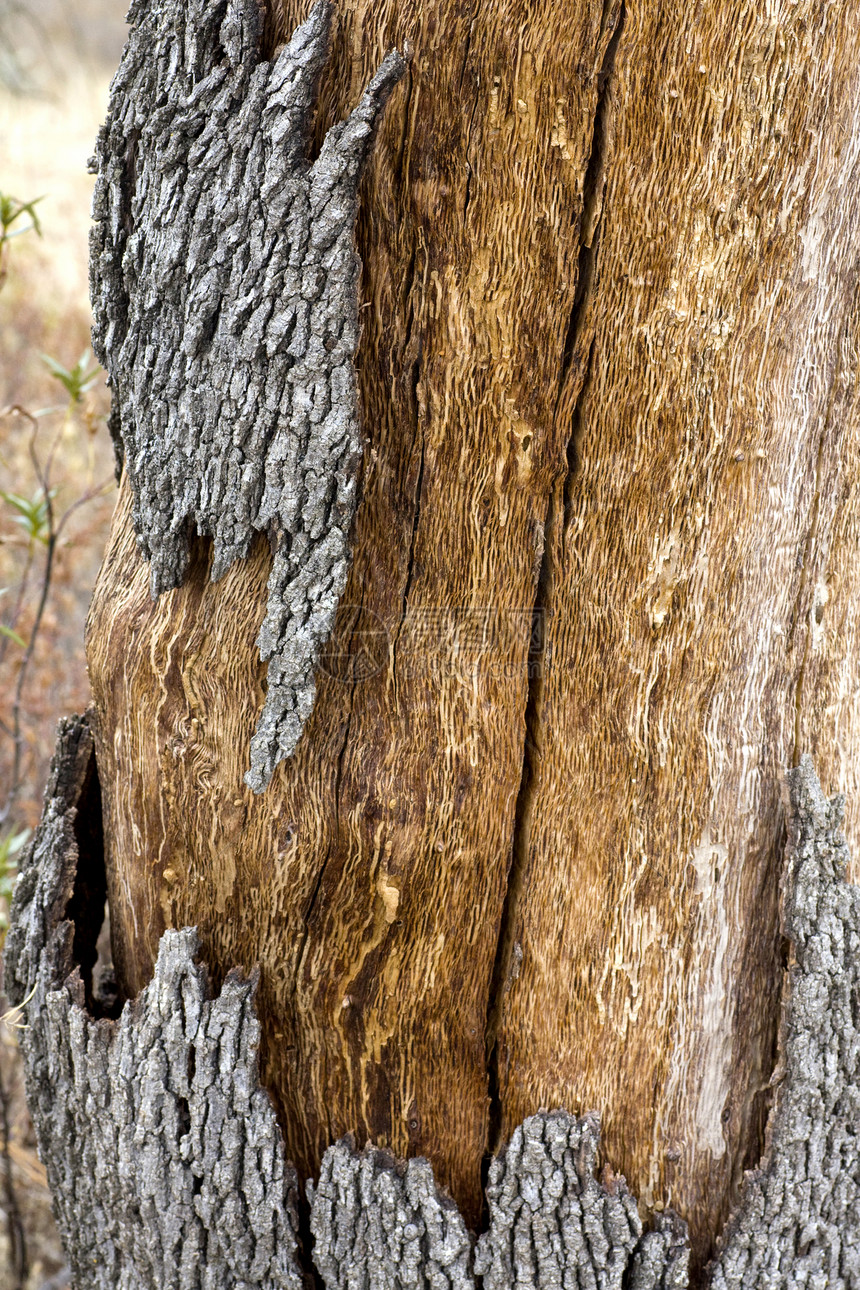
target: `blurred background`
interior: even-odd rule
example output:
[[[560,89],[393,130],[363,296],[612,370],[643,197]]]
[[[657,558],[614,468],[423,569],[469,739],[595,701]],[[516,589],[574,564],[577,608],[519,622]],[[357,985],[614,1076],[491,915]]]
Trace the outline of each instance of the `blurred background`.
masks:
[[[87,240],[92,179],[86,169],[124,38],[126,0],[0,0],[0,939],[4,934],[9,896],[24,849],[38,818],[58,717],[87,707],[89,694],[83,651],[84,622],[114,503],[113,456],[105,425],[108,403],[103,374],[91,354],[87,272]],[[0,1286],[7,1290],[61,1290],[69,1284],[23,1095],[14,1019],[0,996],[0,1215]]]

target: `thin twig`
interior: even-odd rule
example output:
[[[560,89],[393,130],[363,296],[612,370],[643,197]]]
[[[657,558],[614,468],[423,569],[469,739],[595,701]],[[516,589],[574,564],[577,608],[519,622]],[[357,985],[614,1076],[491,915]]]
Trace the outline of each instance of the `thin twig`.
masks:
[[[15,601],[8,625],[14,631],[20,619],[27,590],[35,552],[35,544],[32,539],[27,542],[27,554],[24,569],[18,587]],[[6,651],[11,639],[3,634],[0,638],[0,665],[4,660]]]
[[[70,516],[81,507],[100,496],[104,496],[114,488],[115,484],[114,478],[111,474],[97,485],[90,488],[72,503],[62,515],[57,523],[55,535],[58,541],[62,530]]]

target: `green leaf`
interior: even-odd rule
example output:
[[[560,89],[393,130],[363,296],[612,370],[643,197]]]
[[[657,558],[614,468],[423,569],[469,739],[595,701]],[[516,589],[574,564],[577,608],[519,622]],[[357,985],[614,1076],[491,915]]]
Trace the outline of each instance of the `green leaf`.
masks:
[[[8,195],[0,192],[0,243],[11,237],[30,231],[35,231],[38,236],[42,237],[42,227],[34,207],[45,198],[40,196],[27,202],[23,202]],[[28,216],[31,222],[27,228],[19,229],[12,233],[8,232],[12,226],[22,215]]]
[[[0,490],[0,497],[18,513],[13,517],[13,521],[25,529],[31,541],[37,541],[46,546],[50,538],[50,531],[48,511],[48,500],[41,488],[29,500],[13,493]],[[51,499],[57,494],[55,489],[48,494]]]
[[[5,636],[24,649],[27,649],[27,644],[21,636],[12,629],[4,624],[0,624],[0,635]]]
[[[73,402],[79,402],[83,394],[94,385],[101,370],[98,365],[90,367],[90,352],[87,348],[72,368],[68,369],[49,355],[42,353],[41,358],[53,376],[63,385]]]

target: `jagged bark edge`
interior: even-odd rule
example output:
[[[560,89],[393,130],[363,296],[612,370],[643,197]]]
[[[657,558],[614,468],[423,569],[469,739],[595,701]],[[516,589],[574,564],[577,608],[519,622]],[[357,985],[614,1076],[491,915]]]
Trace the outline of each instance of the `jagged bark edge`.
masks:
[[[196,1287],[205,1264],[207,1287],[299,1287],[295,1170],[287,1163],[273,1107],[258,1081],[253,983],[232,974],[214,999],[203,967],[196,964],[197,938],[193,929],[165,932],[152,983],[112,1021],[88,1015],[86,1000],[99,1001],[81,972],[70,909],[80,913],[88,872],[102,857],[78,854],[85,835],[78,812],[94,770],[93,739],[85,717],[62,722],[42,819],[17,882],[6,955],[6,993],[28,1018],[21,1039],[29,1100],[67,1254],[79,1287]],[[371,1146],[359,1153],[347,1138],[325,1152],[319,1182],[308,1185],[315,1263],[326,1287],[421,1284],[470,1290],[479,1276],[485,1290],[537,1289],[567,1282],[613,1290],[683,1290],[688,1281],[686,1229],[676,1215],[662,1214],[646,1232],[623,1178],[594,1178],[600,1119],[554,1111],[529,1117],[490,1167],[487,1191],[490,1225],[475,1245],[453,1201],[439,1191],[427,1160],[401,1161]],[[796,945],[783,1019],[783,1055],[766,1159],[746,1181],[741,1205],[727,1228],[708,1278],[716,1290],[818,1283],[860,1285],[860,1168],[856,1147],[860,1108],[860,1004],[860,892],[844,883],[847,850],[840,832],[842,800],[824,801],[809,758],[787,777],[789,831],[784,925]]]
[[[766,1151],[759,1168],[746,1176],[739,1206],[725,1228],[709,1276],[714,1290],[803,1285],[853,1288],[860,1285],[860,889],[845,881],[849,853],[842,831],[844,797],[825,798],[808,754],[785,777],[784,792],[788,830],[783,899],[783,930],[793,949],[785,986],[774,1106],[768,1123]]]
[[[153,597],[181,584],[187,568],[191,532],[213,537],[213,581],[248,552],[256,533],[267,533],[274,553],[266,612],[258,641],[262,659],[269,660],[267,696],[251,746],[247,782],[257,793],[265,788],[277,763],[292,754],[315,702],[314,674],[346,582],[362,448],[354,359],[359,333],[357,290],[360,264],[354,243],[358,188],[380,113],[406,65],[395,50],[386,57],[350,117],[329,129],[316,160],[306,160],[316,79],[328,55],[332,5],[320,0],[273,62],[261,58],[262,12],[258,0],[135,0],[129,12],[130,29],[91,166],[95,174],[90,264],[94,352],[107,369],[112,393],[111,430],[132,489],[136,535],[149,564]]]
[[[269,1098],[259,1084],[257,1061],[259,1026],[252,1003],[256,982],[230,972],[219,995],[213,998],[205,968],[195,963],[198,941],[194,928],[164,933],[153,980],[116,1020],[88,1015],[86,997],[99,1004],[74,957],[75,927],[67,916],[73,901],[80,906],[81,869],[102,863],[102,857],[78,854],[85,833],[78,812],[84,787],[95,768],[92,733],[85,717],[62,722],[42,818],[16,886],[5,956],[5,990],[27,1019],[20,1038],[28,1099],[58,1223],[76,1287],[111,1288],[259,1287],[263,1290],[301,1290],[303,1280],[295,1259],[297,1177],[284,1155],[282,1139]]]

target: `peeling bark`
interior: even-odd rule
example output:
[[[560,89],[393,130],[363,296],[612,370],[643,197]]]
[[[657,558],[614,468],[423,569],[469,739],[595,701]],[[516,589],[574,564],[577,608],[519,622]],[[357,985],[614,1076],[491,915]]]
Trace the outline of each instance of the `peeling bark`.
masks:
[[[366,171],[356,231],[362,266],[363,334],[356,355],[366,449],[348,580],[306,731],[263,795],[242,785],[263,693],[255,641],[265,615],[272,554],[265,536],[214,585],[214,543],[194,543],[184,585],[151,601],[125,480],[88,634],[118,977],[132,996],[151,978],[163,928],[196,926],[213,979],[260,963],[261,1062],[299,1172],[314,1175],[329,1144],[349,1131],[405,1156],[426,1155],[472,1225],[482,1212],[481,1161],[540,1107],[600,1108],[604,1150],[647,1207],[674,1205],[690,1224],[695,1269],[705,1263],[765,1140],[782,963],[777,894],[782,842],[779,771],[810,747],[826,783],[849,792],[849,839],[860,800],[860,561],[860,293],[860,28],[853,0],[723,0],[718,4],[600,0],[339,0],[312,114],[316,145],[354,109],[387,48],[411,48],[409,70],[384,114]],[[307,20],[308,0],[270,0],[268,40]],[[539,657],[529,654],[533,608],[545,628]],[[225,87],[241,76],[229,58],[217,70]]]
[[[354,247],[357,190],[379,112],[405,67],[399,54],[389,54],[348,119],[330,130],[314,163],[306,161],[315,85],[328,51],[331,5],[322,0],[273,63],[261,59],[263,12],[256,0],[137,0],[128,14],[131,28],[97,146],[91,264],[95,352],[110,374],[114,441],[131,483],[137,539],[149,562],[152,597],[181,584],[188,564],[191,532],[214,538],[213,581],[248,552],[256,532],[267,532],[275,552],[258,648],[269,664],[267,697],[252,745],[247,782],[258,792],[266,787],[276,763],[292,754],[314,702],[314,670],[347,578],[348,548],[362,449],[353,358],[358,339],[357,284],[360,265]]]
[[[88,636],[115,962],[129,995],[151,979],[163,928],[195,925],[215,981],[233,965],[261,965],[262,1062],[294,1160],[303,1175],[318,1172],[325,1147],[349,1132],[405,1155],[427,1155],[471,1224],[482,1213],[481,1160],[488,1152],[490,1114],[485,1029],[522,757],[533,606],[547,501],[570,431],[554,418],[580,259],[583,191],[601,79],[617,9],[598,0],[567,6],[536,0],[515,20],[507,4],[464,5],[461,0],[387,0],[359,9],[349,1],[334,12],[331,59],[321,75],[313,137],[350,113],[385,49],[412,47],[408,73],[381,120],[362,190],[357,236],[363,267],[362,341],[357,356],[366,448],[350,572],[330,650],[316,676],[317,700],[295,754],[280,764],[267,793],[253,795],[243,784],[263,678],[253,643],[264,615],[271,554],[263,538],[215,584],[209,580],[212,543],[195,543],[184,585],[153,602],[133,528],[129,482],[124,478],[108,551],[93,599]],[[285,34],[306,17],[307,0],[283,6]]]
[[[43,815],[17,883],[5,958],[6,992],[27,1017],[21,1037],[30,1106],[77,1290],[224,1290],[278,1287],[296,1290],[304,1283],[297,1243],[297,1183],[271,1103],[257,1080],[254,984],[232,973],[213,999],[204,968],[194,963],[198,939],[192,929],[164,933],[153,980],[117,1017],[99,1016],[100,996],[84,984],[92,964],[70,912],[90,930],[94,924],[83,892],[99,892],[100,853],[87,845],[87,811],[93,804],[93,739],[85,718],[63,723]],[[397,1161],[391,1154],[341,1141],[326,1151],[318,1183],[308,1186],[314,1263],[327,1290],[472,1290],[477,1276],[484,1290],[685,1290],[689,1257],[685,1225],[671,1213],[656,1214],[647,1232],[624,1181],[605,1166],[601,1182],[595,1178],[600,1120],[559,1111],[529,1117],[489,1169],[489,1227],[475,1244],[455,1203],[437,1188],[427,1160]],[[825,801],[808,758],[788,776],[789,833],[785,880],[785,930],[795,947],[786,987],[779,1080],[765,1161],[749,1176],[708,1279],[714,1290],[786,1290],[800,1285],[847,1290],[860,1286],[860,1017],[860,891],[847,885],[841,798]]]

